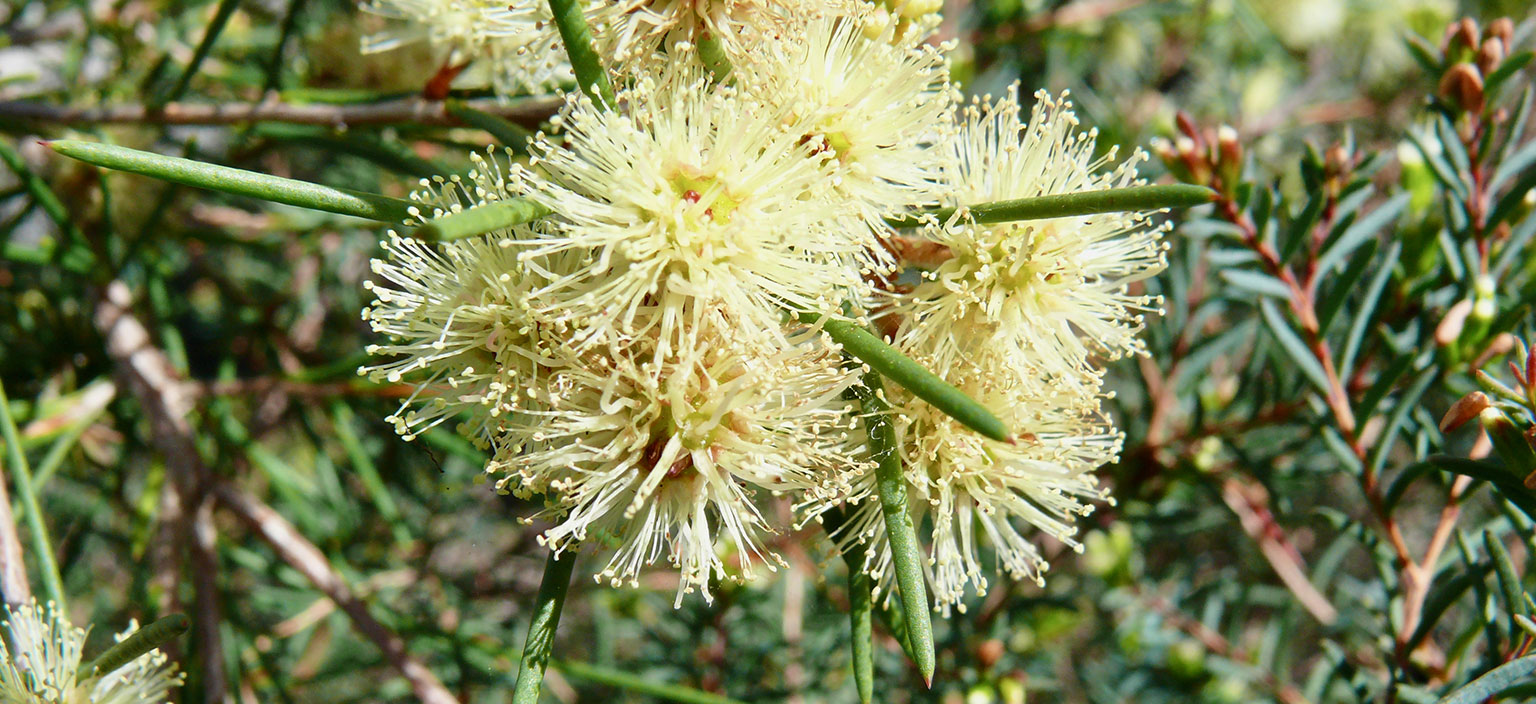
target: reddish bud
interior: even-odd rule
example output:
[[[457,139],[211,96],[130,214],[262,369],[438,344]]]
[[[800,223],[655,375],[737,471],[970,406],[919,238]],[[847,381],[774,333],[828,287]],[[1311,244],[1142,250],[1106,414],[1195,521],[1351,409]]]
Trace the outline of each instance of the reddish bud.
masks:
[[[1467,62],[1461,62],[1451,67],[1443,76],[1439,85],[1439,93],[1466,112],[1481,112],[1484,105],[1484,85],[1482,76],[1477,67]]]
[[[1485,393],[1478,391],[1474,391],[1464,396],[1452,405],[1440,421],[1439,428],[1442,432],[1448,432],[1456,429],[1473,419],[1478,417],[1481,412],[1490,406],[1490,402]]]

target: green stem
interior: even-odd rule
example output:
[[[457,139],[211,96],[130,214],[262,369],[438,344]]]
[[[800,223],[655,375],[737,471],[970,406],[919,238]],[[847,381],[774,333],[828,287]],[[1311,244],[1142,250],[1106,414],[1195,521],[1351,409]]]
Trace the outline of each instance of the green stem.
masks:
[[[520,669],[514,687],[513,704],[536,704],[539,697],[543,675],[549,661],[556,629],[567,593],[576,559],[575,549],[568,548],[560,553],[551,552],[546,563],[522,656]]]
[[[33,173],[17,151],[5,142],[0,141],[0,159],[10,170],[14,172],[34,201],[60,229],[69,244],[76,245],[85,252],[90,252],[84,235],[71,218],[68,211],[53,191],[42,178]]]
[[[686,687],[663,683],[652,682],[631,674],[590,664],[565,661],[554,661],[553,666],[568,676],[684,704],[737,704],[736,700]]]
[[[1005,423],[984,406],[863,328],[850,322],[833,318],[825,318],[822,329],[848,353],[866,363],[876,372],[890,379],[961,423],[989,438],[1003,442],[1012,442],[1009,430]],[[801,313],[798,317],[801,322],[814,325],[823,320],[823,316],[811,313]]]
[[[488,133],[503,145],[523,153],[527,152],[527,144],[532,135],[528,130],[504,118],[473,108],[458,100],[449,100],[444,107],[448,113],[467,125],[480,129]]]
[[[598,106],[607,107],[615,105],[615,97],[608,75],[594,46],[591,31],[586,20],[583,9],[585,3],[578,0],[549,0],[550,9],[563,41],[579,86]]]
[[[419,207],[415,203],[382,195],[337,188],[186,159],[161,155],[114,145],[72,140],[60,140],[47,143],[56,152],[97,166],[138,174],[166,181],[305,208],[390,223],[398,223],[414,217],[411,212]]]
[[[906,628],[915,662],[926,682],[931,685],[935,664],[931,621],[920,547],[908,506],[907,489],[889,404],[883,398],[882,380],[878,372],[868,372],[858,392],[863,409],[871,456],[876,462],[876,487],[886,527],[897,584],[901,595]]]
[[[1213,202],[1216,198],[1216,192],[1203,186],[1184,184],[1172,184],[1121,188],[1052,195],[993,202],[968,206],[970,221],[983,224],[1022,220],[1043,219],[1115,212],[1156,210],[1166,208],[1190,207]],[[950,207],[890,218],[886,222],[895,227],[910,227],[919,225],[926,216],[933,216],[942,222],[953,216],[957,209]]]
[[[428,220],[416,232],[416,236],[426,240],[449,241],[476,236],[521,224],[543,217],[551,213],[550,209],[527,198],[514,198],[488,203]]]
[[[159,105],[178,100],[186,91],[195,75],[211,50],[212,46],[227,24],[240,0],[221,0],[211,21],[202,39],[196,48],[193,57],[173,88],[164,99],[157,101]]]
[[[46,525],[34,489],[30,467],[24,453],[20,437],[10,410],[9,402],[2,383],[0,385],[0,434],[6,445],[6,463],[12,471],[16,493],[21,503],[33,547],[42,577],[46,599],[57,605],[61,612],[66,611],[66,601],[58,566],[55,559]]]

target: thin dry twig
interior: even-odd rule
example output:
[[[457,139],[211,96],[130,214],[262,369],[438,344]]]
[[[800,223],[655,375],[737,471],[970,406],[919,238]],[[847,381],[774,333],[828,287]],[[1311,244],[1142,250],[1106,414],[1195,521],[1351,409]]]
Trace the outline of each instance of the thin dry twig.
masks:
[[[205,696],[208,701],[224,701],[229,697],[223,655],[215,546],[216,534],[206,497],[199,486],[210,474],[195,446],[189,417],[195,405],[190,386],[179,377],[166,354],[154,345],[146,327],[132,312],[132,296],[126,284],[116,279],[107,285],[95,310],[95,325],[105,339],[107,351],[123,384],[130,389],[151,422],[151,443],[164,456],[170,480],[161,496],[160,524],[155,543],[156,580],[167,606],[174,608],[181,569],[180,549],[188,549],[195,588],[195,601]]]
[[[1223,482],[1222,493],[1224,501],[1238,517],[1245,531],[1256,543],[1276,574],[1304,608],[1319,622],[1331,626],[1338,618],[1337,610],[1329,601],[1308,579],[1304,561],[1299,551],[1295,548],[1269,508],[1268,492],[1260,485],[1235,478],[1229,478]]]
[[[363,104],[298,104],[273,101],[210,104],[196,103],[169,103],[157,109],[143,104],[128,104],[92,107],[64,106],[32,101],[0,101],[0,120],[20,120],[66,125],[108,124],[221,125],[274,122],[342,127],[407,123],[440,126],[462,125],[460,121],[447,111],[445,102],[414,97]],[[540,96],[501,102],[489,98],[464,101],[466,106],[520,123],[536,124],[552,116],[564,102],[557,96]]]
[[[22,551],[7,489],[3,467],[0,467],[0,597],[5,605],[14,608],[28,603],[31,599],[31,592],[22,558]]]
[[[219,481],[211,490],[219,502],[253,530],[286,562],[301,573],[350,617],[356,630],[378,646],[387,660],[409,683],[418,698],[428,704],[456,704],[457,700],[426,666],[406,652],[404,641],[374,618],[346,582],[335,570],[322,552],[298,532],[296,528],[274,510],[231,484]]]

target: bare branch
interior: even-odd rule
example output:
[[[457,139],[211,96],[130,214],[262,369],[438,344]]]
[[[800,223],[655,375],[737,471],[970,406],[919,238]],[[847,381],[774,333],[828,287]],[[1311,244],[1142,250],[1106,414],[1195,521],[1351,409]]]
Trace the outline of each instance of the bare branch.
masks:
[[[462,125],[459,120],[447,112],[445,102],[412,97],[366,104],[296,104],[273,101],[211,104],[177,102],[155,109],[143,104],[129,104],[94,107],[61,106],[32,101],[0,101],[0,120],[24,120],[66,125],[101,124],[159,124],[228,125],[258,122],[276,122],[340,127],[408,123],[442,126]],[[554,114],[564,102],[557,96],[539,96],[501,102],[491,99],[464,100],[466,106],[520,123],[537,124]]]
[[[292,567],[301,573],[350,617],[357,631],[379,647],[388,662],[406,678],[418,698],[428,704],[456,704],[457,700],[425,666],[406,652],[403,640],[384,626],[370,614],[365,603],[357,597],[319,549],[305,538],[277,512],[231,484],[220,482],[213,487],[213,493],[221,503],[258,534]]]
[[[162,612],[174,609],[181,568],[180,552],[183,546],[189,551],[195,589],[196,626],[202,662],[205,700],[224,701],[229,697],[224,665],[214,546],[216,535],[206,497],[199,486],[210,474],[197,451],[189,416],[195,404],[192,389],[178,374],[166,355],[154,345],[146,327],[131,311],[132,296],[125,282],[114,280],[106,286],[95,312],[95,324],[106,340],[107,351],[124,386],[130,390],[151,422],[151,443],[164,456],[170,481],[161,496],[159,529],[154,544],[155,583],[162,591]]]

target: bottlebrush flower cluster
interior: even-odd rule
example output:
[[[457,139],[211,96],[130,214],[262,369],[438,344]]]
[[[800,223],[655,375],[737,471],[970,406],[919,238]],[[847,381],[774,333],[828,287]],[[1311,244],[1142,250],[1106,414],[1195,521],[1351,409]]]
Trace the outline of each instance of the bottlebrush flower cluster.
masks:
[[[379,381],[414,383],[415,391],[389,420],[409,439],[449,419],[493,456],[486,470],[502,491],[545,498],[543,544],[558,552],[589,546],[608,555],[598,579],[633,585],[643,569],[664,559],[680,573],[678,597],[781,565],[770,538],[786,529],[768,503],[781,495],[808,521],[837,506],[852,517],[835,540],[870,542],[865,569],[888,585],[891,573],[861,408],[849,393],[863,373],[817,326],[794,322],[801,312],[846,318],[884,332],[895,347],[986,406],[1014,429],[1011,443],[984,438],[896,385],[887,385],[913,516],[929,536],[928,580],[940,611],[987,589],[985,562],[1016,578],[1039,579],[1046,568],[1037,533],[1077,548],[1075,519],[1106,498],[1092,472],[1118,455],[1121,439],[1102,411],[1102,361],[1138,351],[1141,316],[1158,305],[1130,288],[1164,266],[1161,232],[1142,212],[986,224],[974,221],[967,204],[1135,185],[1140,152],[1121,162],[1095,155],[1095,133],[1080,130],[1067,99],[1041,94],[1026,116],[1014,91],[999,100],[962,101],[948,74],[944,47],[931,43],[938,3],[916,1],[603,0],[586,11],[617,91],[611,106],[573,90],[548,133],[531,139],[526,154],[479,154],[469,176],[423,179],[416,226],[434,217],[518,197],[552,211],[551,216],[475,238],[434,245],[391,233],[370,285],[377,299],[363,317],[388,340],[370,349],[386,360],[363,370]],[[486,5],[377,0],[377,11],[412,19],[373,47],[422,36],[504,78],[496,86],[544,86],[568,67],[541,0]],[[728,75],[706,68],[706,49],[728,59]],[[889,219],[924,211],[916,226],[895,228]],[[502,37],[497,22],[519,26]]]
[[[86,671],[93,661],[83,661],[83,650],[88,635],[86,630],[72,625],[52,603],[42,608],[33,602],[14,607],[4,607],[6,638],[0,638],[0,700],[9,704],[147,704],[167,701],[170,691],[181,684],[181,678],[160,650],[151,650],[107,672]],[[115,638],[121,643],[138,629],[135,623]]]

